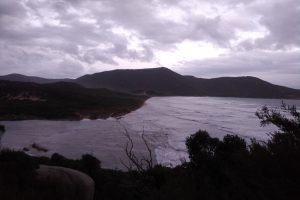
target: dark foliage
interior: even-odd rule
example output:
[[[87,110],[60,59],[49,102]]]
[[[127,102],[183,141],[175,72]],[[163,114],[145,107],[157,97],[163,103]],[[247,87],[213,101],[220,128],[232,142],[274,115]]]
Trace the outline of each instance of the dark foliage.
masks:
[[[5,130],[5,126],[0,124],[0,130],[1,132],[5,132],[6,128]]]
[[[189,136],[186,141],[186,145],[188,148],[188,152],[190,157],[191,163],[191,164],[196,165],[202,165],[213,158],[216,150],[217,146],[220,142],[218,138],[211,138],[207,132],[199,130],[196,134]]]
[[[35,171],[38,167],[38,163],[34,159],[27,155],[21,152],[17,152],[2,150],[0,153],[0,199],[24,199],[22,194],[26,193],[30,197],[33,192],[32,184],[34,183],[36,174]]]

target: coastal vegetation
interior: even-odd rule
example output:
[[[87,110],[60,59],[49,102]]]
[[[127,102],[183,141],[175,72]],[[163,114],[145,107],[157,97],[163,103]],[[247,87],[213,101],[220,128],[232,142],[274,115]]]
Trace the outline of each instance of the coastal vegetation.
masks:
[[[75,169],[88,174],[95,182],[95,199],[107,199],[111,200],[118,199],[145,199],[149,200],[160,199],[207,199],[212,200],[216,199],[233,200],[247,199],[252,200],[270,199],[274,200],[299,199],[300,183],[300,112],[293,106],[288,106],[283,104],[281,110],[271,109],[264,107],[257,111],[256,115],[261,121],[262,126],[272,124],[278,127],[278,131],[271,133],[269,141],[258,141],[253,138],[250,142],[236,135],[226,135],[223,139],[213,138],[206,131],[201,130],[187,138],[186,144],[190,160],[174,168],[170,168],[158,165],[150,167],[146,170],[132,169],[128,171],[121,171],[101,168],[101,162],[91,155],[84,155],[79,160],[68,159],[58,154],[53,154],[51,158],[43,157],[32,157],[20,152],[4,150],[0,153],[0,199],[39,199],[42,195],[44,200],[53,199],[53,196],[44,194],[55,194],[59,188],[53,187],[48,187],[46,182],[37,182],[36,170],[40,164],[59,166]]]
[[[22,120],[37,119],[60,120],[79,120],[84,118],[95,119],[100,118],[117,117],[128,113],[142,106],[145,101],[148,97],[139,95],[133,95],[125,93],[116,92],[106,89],[91,89],[85,88],[75,83],[61,82],[45,84],[40,84],[25,82],[0,81],[0,120]]]

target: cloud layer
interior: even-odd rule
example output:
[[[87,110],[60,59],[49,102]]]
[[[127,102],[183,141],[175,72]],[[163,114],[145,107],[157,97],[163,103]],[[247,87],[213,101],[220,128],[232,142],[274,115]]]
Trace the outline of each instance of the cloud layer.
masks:
[[[251,75],[258,76],[276,83],[300,88],[300,81],[295,77],[300,76],[300,26],[300,0],[216,0],[212,1],[198,0],[185,1],[181,0],[55,0],[51,1],[41,0],[21,0],[15,1],[1,0],[0,5],[0,74],[17,73],[59,78],[64,77],[75,77],[88,73],[119,68],[140,68],[165,66],[181,73],[205,77]]]

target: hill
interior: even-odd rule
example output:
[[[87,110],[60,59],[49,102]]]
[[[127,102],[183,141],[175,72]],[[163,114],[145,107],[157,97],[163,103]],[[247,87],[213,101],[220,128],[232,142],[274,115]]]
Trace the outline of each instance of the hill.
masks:
[[[201,88],[205,96],[230,97],[234,97],[257,98],[273,98],[300,99],[300,90],[290,88],[276,85],[270,83],[255,77],[247,76],[245,77],[225,77],[219,78],[207,79],[200,81],[198,80],[199,84],[199,88]]]
[[[208,79],[198,78],[191,76],[183,76],[172,71],[166,68],[155,68],[151,69],[125,70],[116,70],[98,73],[95,74],[82,76],[74,81],[86,87],[93,88],[103,87],[115,90],[137,93],[142,93],[154,96],[206,96],[229,97],[267,98],[300,98],[300,90],[293,89],[286,87],[275,85],[254,77],[227,77]]]
[[[139,96],[116,92],[105,89],[89,89],[73,83],[60,82],[48,84],[42,84],[6,81],[0,81],[0,120],[13,120],[36,119],[52,119],[50,120],[62,119],[79,120],[85,118],[95,119],[98,118],[106,118],[112,116],[120,116],[138,108],[143,104],[147,97],[143,96]]]
[[[146,93],[152,95],[185,95],[189,94],[185,91],[189,86],[184,77],[166,68],[154,68],[152,69],[124,70],[116,70],[103,72],[90,75],[86,75],[78,78],[74,81],[86,87],[93,88],[103,87],[111,89],[136,93]]]
[[[57,82],[63,80],[76,83],[88,88],[105,88],[128,93],[139,94],[143,94],[151,96],[204,96],[227,97],[263,98],[277,98],[300,99],[300,90],[290,88],[276,85],[257,78],[248,76],[240,77],[226,77],[207,79],[190,76],[184,76],[174,72],[167,68],[153,68],[151,69],[119,70],[109,71],[86,75],[80,77],[76,79],[47,79],[36,77],[30,77],[14,74],[0,77],[0,80],[15,80],[25,82],[48,83]]]
[[[0,76],[0,80],[14,81],[21,82],[30,82],[42,84],[48,83],[63,82],[71,82],[74,80],[70,79],[50,79],[44,78],[33,76],[28,76],[20,74],[7,74],[9,75]]]

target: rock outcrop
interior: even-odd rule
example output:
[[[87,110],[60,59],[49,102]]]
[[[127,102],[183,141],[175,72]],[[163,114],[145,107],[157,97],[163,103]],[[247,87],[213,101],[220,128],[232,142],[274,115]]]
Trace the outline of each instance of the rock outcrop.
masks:
[[[39,169],[37,169],[38,177],[42,184],[50,188],[44,191],[52,191],[51,193],[47,194],[44,192],[40,196],[47,195],[47,199],[51,199],[53,195],[52,199],[69,200],[93,200],[94,196],[94,181],[87,175],[83,173],[76,170],[71,169],[62,167],[52,166],[40,165]]]

